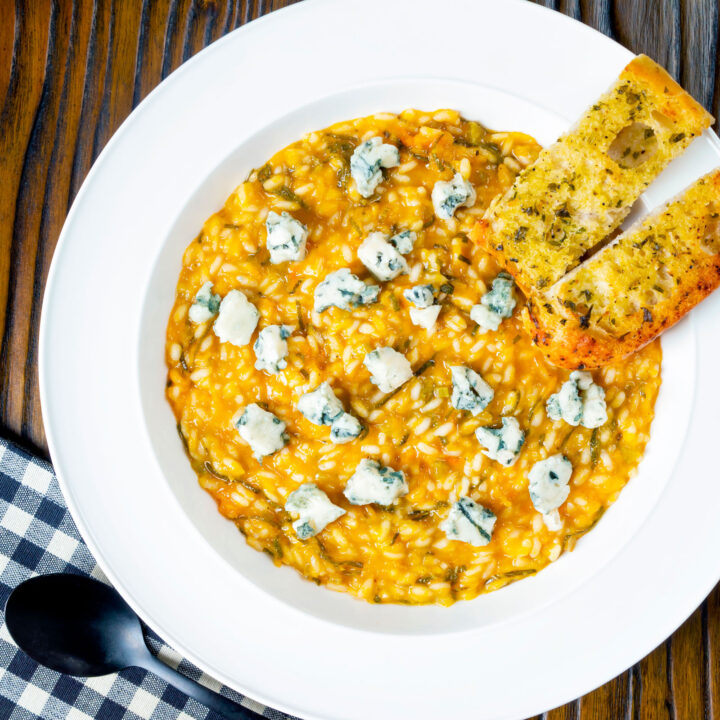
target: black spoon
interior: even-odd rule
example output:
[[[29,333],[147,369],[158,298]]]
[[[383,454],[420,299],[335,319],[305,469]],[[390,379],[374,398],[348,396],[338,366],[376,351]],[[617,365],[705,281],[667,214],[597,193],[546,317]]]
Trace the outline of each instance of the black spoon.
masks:
[[[70,574],[52,574],[32,578],[22,583],[13,590],[6,604],[5,615],[8,630],[19,647],[37,662],[61,673],[84,677],[104,675],[134,666],[148,670],[204,705],[231,720],[257,720],[260,716],[212,691],[167,666],[155,657],[146,646],[140,620],[115,589],[91,578]]]

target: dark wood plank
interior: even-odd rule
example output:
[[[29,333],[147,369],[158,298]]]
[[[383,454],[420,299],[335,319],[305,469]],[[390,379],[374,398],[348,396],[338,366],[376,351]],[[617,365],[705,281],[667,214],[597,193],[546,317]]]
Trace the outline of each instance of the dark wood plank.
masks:
[[[7,92],[12,73],[15,42],[15,30],[16,10],[14,5],[8,4],[7,8],[4,12],[3,21],[0,25],[0,109],[4,106]]]
[[[632,720],[674,720],[674,710],[669,680],[668,657],[668,643],[666,642],[651,653],[636,666],[636,687],[635,698],[636,714]]]
[[[19,0],[2,3],[0,31],[0,253],[0,430],[42,452],[46,450],[37,389],[37,337],[41,298],[51,259],[65,215],[94,159],[131,110],[169,73],[217,38],[265,13],[292,4],[293,0]],[[542,715],[545,720],[720,720],[720,589],[716,588],[703,606],[671,638],[626,673],[579,700]],[[720,111],[720,87],[717,0],[536,0],[541,4],[580,20],[638,52],[645,52],[666,66],[716,116]]]
[[[613,3],[609,0],[580,0],[580,14],[578,19],[599,31],[611,37],[615,37],[613,30]]]
[[[580,720],[581,714],[581,702],[578,700],[553,710],[547,713],[543,716],[543,720]]]
[[[0,252],[4,282],[0,286],[0,306],[4,310],[1,325],[3,330],[0,357],[0,400],[4,424],[19,436],[38,436],[38,428],[25,427],[23,422],[27,351],[31,333],[29,321],[33,297],[33,270],[42,212],[42,201],[48,157],[40,142],[49,128],[46,119],[52,101],[53,87],[44,80],[52,73],[58,59],[55,54],[63,51],[62,44],[57,37],[57,10],[48,2],[28,0],[17,5],[15,64],[2,114],[0,138],[0,216]]]
[[[97,0],[94,4],[94,10],[91,24],[87,29],[88,39],[80,121],[77,132],[77,136],[71,181],[71,200],[75,197],[99,150],[95,147],[95,140],[102,104],[108,60],[108,51],[110,35],[111,0]]]
[[[169,21],[170,9],[172,5],[171,0],[145,0],[141,12],[141,31],[135,75],[135,86],[133,98],[133,105],[137,105],[162,79],[163,58]]]
[[[580,720],[605,718],[628,719],[632,717],[633,698],[632,693],[632,672],[628,672],[621,675],[585,696],[580,700]]]
[[[635,52],[647,54],[665,67],[675,78],[679,78],[680,64],[680,42],[681,34],[680,21],[680,0],[657,0],[651,3],[644,0],[628,0],[615,4],[614,18],[615,36],[617,40]]]
[[[101,106],[94,141],[94,154],[97,155],[133,108],[134,90],[134,78],[137,62],[141,18],[143,13],[138,11],[137,3],[117,1],[112,4],[110,20],[106,65]]]
[[[720,586],[717,586],[709,596],[703,606],[703,635],[705,655],[705,684],[704,693],[707,710],[706,716],[714,720],[720,717]],[[690,662],[694,661],[691,657]]]
[[[715,22],[714,45],[710,50],[709,54],[705,61],[707,63],[714,62],[714,73],[711,77],[711,83],[714,78],[712,105],[711,110],[716,119],[715,128],[717,132],[718,125],[718,118],[720,118],[720,44],[719,40],[720,36],[720,19],[716,14]]]
[[[581,0],[561,0],[558,9],[563,13],[577,20],[582,20]]]
[[[718,34],[718,0],[687,0],[681,4],[680,19],[680,83],[712,113],[715,88],[716,66],[716,49]]]
[[[580,720],[580,699],[579,699],[572,702],[549,711],[541,715],[526,719],[528,720]]]
[[[189,25],[189,17],[192,6],[192,0],[175,0],[171,5],[168,17],[168,22],[162,72],[163,78],[167,76],[181,64],[184,58],[184,43]]]
[[[39,325],[42,294],[54,249],[70,203],[75,151],[83,104],[83,93],[90,37],[93,19],[93,7],[87,3],[78,2],[71,5],[71,15],[63,17],[63,32],[67,34],[68,50],[64,65],[58,69],[62,76],[56,81],[60,92],[59,107],[53,116],[55,120],[55,132],[52,144],[47,171],[47,182],[43,202],[44,210],[40,230],[34,277],[32,313],[29,326],[35,330]],[[23,420],[24,427],[38,428],[31,439],[35,445],[44,445],[44,435],[42,425],[37,378],[37,338],[33,332],[28,348]]]
[[[672,636],[669,643],[669,664],[672,705],[674,709],[674,718],[705,718],[704,675],[705,671],[704,644],[702,633],[702,609],[698,609]]]
[[[20,82],[18,65],[19,61],[19,38],[16,31],[16,9],[12,5],[8,10],[6,22],[0,23],[0,61],[4,64],[0,68],[0,85],[2,101],[0,116],[0,128],[5,130],[0,136],[0,171],[7,180],[0,185],[0,338],[4,337],[8,291],[12,229],[14,218],[14,199],[19,178],[18,156],[10,157],[10,149],[22,141],[22,128],[17,125],[23,119],[18,116],[17,100],[24,92],[18,88]]]

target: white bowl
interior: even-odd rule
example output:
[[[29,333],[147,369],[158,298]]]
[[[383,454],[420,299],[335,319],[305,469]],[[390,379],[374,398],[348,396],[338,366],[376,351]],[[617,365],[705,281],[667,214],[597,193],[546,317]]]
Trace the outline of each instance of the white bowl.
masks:
[[[508,93],[474,84],[435,79],[427,81],[409,80],[366,84],[300,107],[246,139],[203,179],[181,210],[159,250],[146,294],[138,349],[139,384],[147,431],[164,478],[198,532],[233,569],[276,598],[323,620],[366,631],[421,634],[455,632],[504,622],[559,599],[596,572],[620,550],[650,512],[675,464],[683,437],[675,431],[678,424],[685,426],[691,410],[691,394],[678,392],[686,368],[695,365],[692,326],[686,322],[667,336],[664,342],[663,381],[658,401],[658,418],[653,424],[652,440],[637,477],[589,536],[578,543],[577,550],[538,575],[491,594],[450,607],[428,606],[372,605],[309,583],[291,568],[277,569],[266,556],[248,547],[234,525],[219,514],[214,500],[201,491],[177,433],[175,420],[165,396],[165,331],[174,300],[181,256],[204,222],[254,167],[260,166],[275,152],[305,134],[344,119],[363,116],[381,110],[398,112],[410,106],[428,110],[451,107],[491,128],[510,129],[531,134],[543,144],[551,143],[567,126],[567,121]]]
[[[201,226],[252,168],[307,131],[371,112],[451,106],[493,128],[526,131],[543,143],[551,142],[614,78],[631,55],[607,39],[559,15],[526,3],[452,0],[441,14],[432,0],[353,0],[343,3],[315,0],[276,14],[228,36],[182,67],[142,104],[109,143],[79,193],[64,228],[48,281],[41,330],[41,397],[51,454],[73,516],[103,569],[144,620],[188,658],[225,683],[277,707],[311,718],[426,717],[481,710],[486,718],[521,718],[565,702],[617,674],[655,646],[692,611],[720,575],[715,509],[720,503],[720,484],[709,473],[720,422],[715,408],[720,388],[714,365],[720,346],[714,327],[720,300],[714,296],[663,338],[663,381],[648,449],[638,475],[579,547],[537,575],[494,593],[447,608],[370,605],[316,586],[251,549],[200,488],[184,454],[164,392],[165,330],[184,250]],[[719,162],[717,138],[708,132],[647,191],[644,203],[652,207]],[[379,18],[393,28],[411,22],[416,42],[395,44],[374,33]],[[501,32],[477,34],[482,26],[513,29],[511,44]],[[297,68],[303,82],[286,82],[287,68]],[[359,676],[370,691],[357,693]]]

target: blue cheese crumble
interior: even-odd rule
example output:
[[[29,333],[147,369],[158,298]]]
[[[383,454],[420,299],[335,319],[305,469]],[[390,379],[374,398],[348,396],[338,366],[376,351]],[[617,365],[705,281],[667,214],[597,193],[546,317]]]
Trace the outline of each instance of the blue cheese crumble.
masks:
[[[572,472],[572,465],[568,459],[561,454],[556,454],[534,464],[528,475],[529,481],[529,495],[534,506],[541,514],[548,529],[556,531],[561,528],[562,522],[557,509],[565,502],[569,494],[569,482]]]
[[[380,281],[388,281],[409,270],[407,262],[394,245],[389,242],[384,234],[380,232],[374,232],[369,234],[358,248],[358,257],[368,270]]]
[[[228,342],[239,347],[244,346],[248,344],[257,324],[259,317],[259,313],[255,306],[249,302],[245,295],[239,290],[231,290],[223,299],[219,307],[219,313],[213,327],[215,333],[221,342]]]
[[[417,237],[416,232],[406,230],[398,233],[391,237],[388,242],[396,248],[399,253],[405,255],[411,252]]]
[[[218,311],[221,300],[220,295],[212,293],[213,283],[209,281],[202,285],[195,297],[194,301],[189,310],[189,319],[195,323],[202,323],[211,319]]]
[[[591,373],[583,371],[573,371],[558,392],[549,397],[546,406],[548,417],[554,421],[563,420],[573,426],[581,425],[590,429],[599,427],[606,423],[608,419],[605,398],[605,392],[603,388],[593,382]]]
[[[456,173],[451,181],[439,181],[435,183],[431,194],[436,216],[447,221],[452,218],[457,208],[462,206],[471,207],[476,203],[476,193],[471,183],[465,180],[460,173]]]
[[[290,261],[299,261],[304,259],[306,254],[306,243],[308,235],[308,230],[305,226],[285,211],[280,215],[273,211],[269,211],[266,221],[267,238],[266,244],[270,254],[270,260],[274,264]]]
[[[476,436],[481,445],[487,449],[482,452],[488,457],[506,467],[510,467],[516,462],[525,439],[525,433],[521,430],[517,419],[513,417],[502,417],[502,428],[482,427],[476,428]]]
[[[261,330],[253,346],[256,357],[255,368],[259,370],[264,370],[271,374],[276,374],[287,366],[288,345],[287,340],[293,330],[292,326],[282,325],[270,325]]]
[[[384,506],[388,506],[395,502],[398,498],[408,493],[408,487],[404,473],[381,465],[375,460],[364,458],[358,465],[353,475],[349,478],[344,491],[345,496],[351,504],[356,505],[376,504]]]
[[[411,378],[413,374],[409,361],[400,353],[389,347],[382,347],[368,353],[365,357],[363,363],[371,374],[371,381],[384,393],[391,392],[401,386]]]
[[[491,541],[493,530],[497,519],[493,512],[467,497],[461,497],[451,508],[448,516],[440,525],[440,529],[444,531],[449,539],[467,543],[477,547],[486,545]]]
[[[376,285],[366,284],[345,267],[326,276],[324,280],[316,286],[314,296],[314,310],[320,313],[332,306],[345,310],[350,310],[356,307],[373,303],[377,301],[380,291],[380,287]]]
[[[326,380],[313,391],[304,395],[298,400],[297,409],[311,422],[317,425],[331,425],[331,441],[338,444],[346,443],[359,436],[362,430],[362,426],[358,420],[349,413],[344,412],[341,401],[336,397],[330,385]]]
[[[410,309],[410,317],[413,324],[430,330],[434,327],[442,306],[433,304],[435,300],[432,285],[420,285],[404,290],[404,297],[410,302],[417,306]]]
[[[507,274],[501,272],[492,283],[492,289],[483,295],[479,304],[473,306],[470,313],[471,319],[484,329],[496,331],[503,319],[511,317],[517,301],[513,296],[513,279]]]
[[[382,168],[391,168],[400,165],[399,150],[393,145],[383,143],[381,137],[373,137],[359,145],[354,151],[350,161],[351,174],[356,184],[359,194],[365,198],[371,197],[382,180]]]
[[[427,308],[411,308],[409,314],[414,325],[430,330],[434,328],[441,309],[441,305],[434,305]]]
[[[355,439],[361,434],[363,427],[357,418],[346,412],[344,412],[332,422],[330,436],[331,441],[336,444],[343,444]]]
[[[314,536],[320,532],[329,524],[344,515],[346,511],[332,503],[326,494],[313,483],[304,483],[289,495],[285,504],[285,511],[299,516],[292,525],[299,539],[304,540]]]
[[[252,403],[246,407],[234,424],[241,437],[251,448],[256,459],[260,462],[266,456],[270,455],[283,448],[288,440],[285,423],[269,412],[263,409],[259,405]]]
[[[326,380],[313,391],[305,394],[298,400],[297,409],[311,422],[317,425],[331,425],[335,419],[339,417],[343,412],[343,406],[340,400],[336,397],[330,384]]]
[[[451,405],[457,409],[470,411],[472,415],[477,415],[491,402],[494,396],[494,391],[490,386],[480,375],[470,368],[463,366],[452,366],[451,370],[453,386],[451,397]]]
[[[404,290],[403,294],[405,298],[419,308],[426,308],[432,306],[435,300],[434,295],[433,286],[429,284],[424,285],[418,285]]]

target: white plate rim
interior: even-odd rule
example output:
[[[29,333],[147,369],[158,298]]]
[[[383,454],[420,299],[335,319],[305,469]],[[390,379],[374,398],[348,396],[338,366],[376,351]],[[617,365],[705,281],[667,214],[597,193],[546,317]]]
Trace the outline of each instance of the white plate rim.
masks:
[[[57,466],[58,476],[72,513],[91,549],[110,578],[122,591],[123,585],[119,578],[115,577],[111,567],[104,563],[101,548],[95,541],[75,503],[71,487],[60,461]],[[717,577],[717,572],[713,571],[709,580],[696,586],[696,592],[677,607],[671,617],[666,617],[663,626],[668,632],[673,630],[690,612],[711,588]],[[131,118],[124,123],[103,152],[88,176],[68,216],[66,226],[70,226],[76,209],[80,206],[87,188],[92,184],[96,173],[106,155],[110,153],[114,144],[118,142],[129,126]],[[45,400],[49,395],[47,383],[52,362],[45,353],[48,347],[46,319],[49,315],[44,308],[41,326],[41,351],[40,355],[41,371],[41,397]],[[187,649],[183,648],[189,658],[201,666],[205,667],[215,675],[231,685],[238,686],[237,682],[218,669],[213,669]],[[55,437],[52,431],[52,424],[46,416],[46,403],[43,401],[43,411],[46,422],[48,441],[53,458],[62,458],[62,453],[55,443]],[[306,708],[294,708],[289,704],[270,696],[262,697],[264,701],[298,714],[302,712],[308,717],[323,717],[319,714],[308,713]],[[310,12],[309,7],[319,9],[323,4],[328,4],[328,0],[311,0],[311,2],[285,9],[281,13],[298,12]],[[58,264],[54,261],[49,275],[45,301],[51,295]],[[58,244],[56,256],[60,257],[67,239],[65,229]],[[169,80],[180,75],[176,73],[154,90],[149,97],[154,97]],[[211,48],[184,65],[183,69],[198,61]],[[558,691],[555,696],[560,698],[559,702],[572,698]],[[641,657],[647,649],[635,654],[633,662]],[[705,318],[711,310],[704,308],[700,311]],[[263,23],[271,21],[274,14],[259,21]],[[230,38],[226,37],[211,47],[224,42],[230,42]],[[150,622],[152,627],[161,627],[162,623],[158,624]],[[541,708],[534,708],[528,712],[536,713]],[[144,614],[140,607],[134,608]],[[248,32],[244,28],[237,32]],[[132,598],[128,597],[131,603],[134,604]],[[702,364],[702,357],[697,363]],[[177,643],[181,648],[183,643]],[[541,8],[536,9],[548,12]]]

